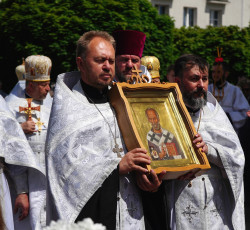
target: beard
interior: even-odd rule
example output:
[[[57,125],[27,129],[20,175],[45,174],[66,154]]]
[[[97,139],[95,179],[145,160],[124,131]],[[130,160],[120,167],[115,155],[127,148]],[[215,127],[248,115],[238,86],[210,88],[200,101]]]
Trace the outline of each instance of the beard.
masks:
[[[160,130],[161,128],[160,123],[155,123],[157,124],[152,124],[153,131],[154,130]]]
[[[224,82],[225,84],[226,78],[224,74],[221,79],[219,81],[215,82],[216,87],[219,89],[223,88],[224,86]]]
[[[185,89],[183,89],[182,92],[183,98],[183,102],[184,100],[185,105],[194,110],[197,110],[203,108],[207,103],[207,92],[203,89],[198,89],[191,92],[190,92]],[[195,94],[198,95],[200,96],[196,98],[195,98]]]
[[[121,73],[118,74],[117,72],[116,76],[119,82],[127,82],[127,80],[126,76]]]
[[[128,76],[128,77],[124,74],[122,73],[124,72],[121,72],[116,69],[116,76],[120,83],[121,82],[128,82],[126,81],[130,80],[130,77],[132,76]],[[132,68],[128,68],[130,69],[126,69],[125,72],[127,74],[133,75],[132,74]]]

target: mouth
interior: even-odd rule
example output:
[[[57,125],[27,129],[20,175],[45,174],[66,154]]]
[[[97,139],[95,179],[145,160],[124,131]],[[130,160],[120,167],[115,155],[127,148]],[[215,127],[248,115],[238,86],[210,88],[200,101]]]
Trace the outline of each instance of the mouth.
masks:
[[[131,76],[132,74],[132,72],[130,71],[128,72],[123,72],[123,74],[127,76]]]
[[[194,96],[197,98],[200,97],[204,97],[204,93],[203,92],[199,92],[199,94],[197,91],[195,94],[194,92]]]
[[[113,75],[106,73],[105,74],[101,74],[100,77],[102,79],[107,80],[113,77],[111,76]]]

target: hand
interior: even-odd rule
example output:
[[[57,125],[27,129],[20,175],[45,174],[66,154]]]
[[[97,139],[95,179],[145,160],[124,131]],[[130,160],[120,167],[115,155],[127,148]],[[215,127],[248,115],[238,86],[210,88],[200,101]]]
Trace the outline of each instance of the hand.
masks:
[[[157,191],[162,182],[163,177],[166,173],[166,171],[162,171],[161,173],[157,175],[152,169],[148,175],[137,172],[136,173],[137,185],[138,185],[140,189],[145,190],[143,191],[155,192]]]
[[[250,111],[249,109],[246,113],[249,118],[250,116]]]
[[[126,174],[132,171],[138,171],[142,173],[148,173],[148,170],[146,169],[146,165],[148,165],[152,162],[151,161],[150,157],[146,154],[148,152],[144,149],[140,148],[138,148],[131,150],[132,151],[126,153],[125,155],[121,160],[119,164],[119,173],[122,174]]]
[[[178,180],[193,180],[195,177],[196,179],[195,174],[197,172],[189,172],[179,177]]]
[[[16,199],[15,201],[14,214],[15,214],[19,211],[20,211],[19,220],[20,221],[24,219],[28,216],[29,212],[29,201],[28,194],[24,193],[26,194],[19,194]]]
[[[27,121],[21,124],[22,130],[23,128],[24,133],[31,133],[36,132],[35,127],[35,122],[32,120],[28,121]]]
[[[196,144],[197,149],[198,148],[202,148],[202,151],[207,154],[208,152],[208,147],[203,140],[201,135],[198,133],[197,133],[194,138],[193,143]]]

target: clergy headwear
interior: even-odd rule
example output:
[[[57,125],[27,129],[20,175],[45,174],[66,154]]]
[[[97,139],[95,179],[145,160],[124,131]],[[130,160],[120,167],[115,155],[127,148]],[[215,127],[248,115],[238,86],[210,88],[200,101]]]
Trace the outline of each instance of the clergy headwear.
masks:
[[[153,56],[145,56],[141,58],[141,64],[145,66],[146,66],[147,70],[149,71],[152,78],[160,78],[160,72],[159,74],[160,67],[160,63],[157,57]]]
[[[215,58],[215,62],[222,62],[225,60],[221,57],[222,49],[221,47],[219,50],[219,47],[217,47],[217,53],[218,57]]]
[[[25,66],[24,57],[23,59],[23,63],[22,64],[17,66],[15,70],[18,80],[25,80]]]
[[[141,59],[143,53],[144,45],[146,39],[146,35],[143,32],[131,30],[121,30],[117,31],[114,31],[113,34],[114,39],[115,37],[116,43],[116,55],[135,55],[140,57]]]
[[[31,55],[25,59],[25,72],[26,72],[25,76],[26,80],[33,81],[49,81],[50,79],[50,75],[52,64],[51,60],[47,57],[42,55]]]

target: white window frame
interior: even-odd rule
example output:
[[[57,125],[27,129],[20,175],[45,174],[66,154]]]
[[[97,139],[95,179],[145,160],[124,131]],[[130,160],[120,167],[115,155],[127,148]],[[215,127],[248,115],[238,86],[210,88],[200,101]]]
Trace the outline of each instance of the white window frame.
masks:
[[[191,7],[184,7],[183,10],[183,26],[188,27],[192,27],[197,25],[197,8]]]
[[[154,4],[155,7],[158,11],[159,15],[169,15],[169,10],[170,6],[166,4]],[[160,10],[163,9],[163,11]]]
[[[209,14],[209,25],[214,27],[218,27],[222,25],[222,14],[221,10],[210,9]],[[217,18],[215,18],[216,12],[217,14]]]

